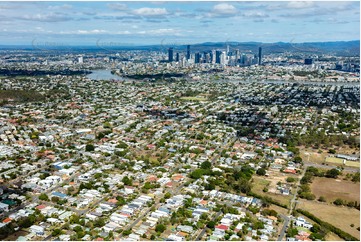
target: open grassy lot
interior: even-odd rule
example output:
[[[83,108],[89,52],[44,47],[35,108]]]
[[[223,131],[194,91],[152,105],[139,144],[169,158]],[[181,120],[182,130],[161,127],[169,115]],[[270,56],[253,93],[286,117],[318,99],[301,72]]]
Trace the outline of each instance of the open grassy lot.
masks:
[[[328,241],[344,241],[344,240],[335,234],[331,232],[330,232],[325,236],[325,240]]]
[[[252,187],[252,191],[262,196],[267,196],[283,204],[288,205],[292,197],[291,195],[285,196],[286,195],[277,194],[269,192],[263,192],[263,189],[271,184],[271,181],[269,181],[263,178],[259,177],[255,177],[253,178]]]
[[[326,157],[325,162],[339,165],[343,165],[343,159],[338,158],[334,157]],[[345,166],[356,167],[360,167],[360,162],[350,161],[346,161],[345,164]]]
[[[346,232],[359,239],[360,239],[360,233],[357,229],[360,225],[360,211],[356,209],[352,208],[344,207],[338,207],[333,205],[329,205],[324,203],[320,203],[316,201],[309,201],[301,199],[297,206],[299,208],[308,211],[320,219],[331,224],[336,227],[337,227]],[[354,227],[349,226],[354,223]]]
[[[356,183],[349,181],[335,179],[320,177],[315,177],[311,185],[311,191],[317,198],[321,196],[325,197],[327,202],[332,202],[338,198],[348,201],[356,201],[360,202],[360,183]]]
[[[304,145],[299,147],[300,151],[300,156],[303,160],[304,161],[309,162],[307,161],[312,162],[320,164],[325,162],[338,164],[342,164],[342,159],[335,158],[331,158],[331,160],[326,160],[326,158],[328,158],[330,154],[328,149],[314,149],[309,147],[305,149]],[[333,147],[336,151],[337,154],[343,154],[352,155],[359,154],[360,150],[359,149],[351,148],[345,145],[341,147]],[[347,166],[360,167],[360,162],[352,162],[350,161],[345,163]]]

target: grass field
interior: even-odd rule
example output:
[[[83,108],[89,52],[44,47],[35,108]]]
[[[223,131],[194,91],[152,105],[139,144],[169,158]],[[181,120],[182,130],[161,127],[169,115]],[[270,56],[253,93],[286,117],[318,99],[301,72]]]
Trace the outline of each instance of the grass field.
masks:
[[[262,196],[267,196],[283,204],[288,205],[292,197],[291,195],[287,196],[268,192],[263,192],[264,187],[268,186],[271,182],[265,179],[263,179],[259,177],[255,177],[253,178],[252,187],[252,191]]]
[[[354,183],[350,181],[332,179],[330,178],[319,177],[315,177],[311,185],[311,191],[317,198],[321,196],[325,197],[327,202],[332,202],[338,198],[348,201],[356,201],[360,202],[360,183]]]
[[[360,233],[357,229],[360,225],[360,211],[356,209],[345,207],[339,207],[332,205],[328,205],[324,203],[320,203],[315,201],[308,201],[303,199],[298,203],[297,208],[305,210],[311,213],[320,219],[333,225],[348,233],[357,238],[360,239]],[[349,226],[354,223],[354,227]]]
[[[330,154],[328,153],[328,149],[320,149],[306,148],[302,146],[300,148],[299,146],[300,152],[300,156],[304,161],[308,161],[317,163],[321,163],[325,162],[325,160]],[[360,153],[359,149],[349,148],[351,147],[345,146],[341,146],[343,147],[339,147],[335,148],[337,154],[347,154],[349,155],[356,154]],[[352,162],[347,165],[350,166],[357,165]],[[359,162],[355,162],[358,164],[356,167],[360,167]],[[335,162],[338,163],[338,162],[339,161]],[[321,151],[320,153],[318,152]],[[342,164],[342,159],[341,162]]]
[[[325,162],[341,165],[343,165],[343,159],[338,158],[334,157],[327,157],[325,160]],[[360,167],[360,162],[348,161],[346,161],[345,164],[345,166],[356,167]]]
[[[207,101],[207,98],[198,96],[194,96],[196,97],[183,97],[179,98],[182,100],[191,101]]]
[[[325,240],[328,241],[344,241],[344,240],[335,234],[331,232],[328,232],[326,236],[325,235]]]

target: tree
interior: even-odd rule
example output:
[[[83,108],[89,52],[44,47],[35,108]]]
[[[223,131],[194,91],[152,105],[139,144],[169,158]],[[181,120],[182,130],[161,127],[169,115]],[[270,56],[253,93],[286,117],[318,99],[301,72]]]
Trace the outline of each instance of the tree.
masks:
[[[211,229],[215,228],[216,223],[213,221],[211,221],[207,223],[207,227]]]
[[[289,183],[295,182],[297,180],[293,177],[287,177],[286,181]]]
[[[206,170],[210,169],[212,165],[211,162],[207,161],[203,161],[205,162],[201,163],[201,168]]]
[[[259,168],[256,173],[257,175],[264,176],[266,175],[266,170],[263,168]]]
[[[87,144],[85,148],[86,151],[89,152],[96,150],[95,149],[94,145],[90,144]]]
[[[320,202],[326,202],[326,201],[325,197],[321,196],[320,196],[318,200]]]
[[[336,150],[332,149],[329,149],[328,153],[332,154],[336,154]]]
[[[325,175],[326,177],[331,178],[335,178],[335,180],[338,176],[339,174],[340,176],[340,171],[335,168],[328,170]]]
[[[132,186],[132,179],[131,179],[127,176],[125,176],[122,180],[122,181],[124,184],[125,185]]]
[[[54,237],[55,237],[61,234],[62,233],[61,229],[57,228],[53,230],[52,235]]]
[[[360,172],[357,172],[353,175],[352,180],[354,182],[360,182]]]
[[[298,156],[294,158],[294,162],[297,163],[302,163],[302,158]]]
[[[171,196],[171,195],[168,191],[164,196],[165,199],[169,199]]]
[[[343,200],[339,198],[337,198],[333,203],[338,206],[340,206],[344,204]]]
[[[297,235],[298,233],[298,232],[297,228],[289,228],[287,232],[287,237],[293,237]]]
[[[166,229],[166,226],[162,224],[157,224],[155,230],[157,232],[163,233]]]
[[[56,196],[53,196],[51,199],[51,201],[55,203],[59,202],[60,198]]]
[[[47,195],[48,194],[43,193],[39,195],[39,198],[40,200],[49,201],[49,199]]]
[[[190,177],[194,179],[198,179],[201,178],[203,174],[203,170],[201,169],[197,169],[195,170],[189,174]]]

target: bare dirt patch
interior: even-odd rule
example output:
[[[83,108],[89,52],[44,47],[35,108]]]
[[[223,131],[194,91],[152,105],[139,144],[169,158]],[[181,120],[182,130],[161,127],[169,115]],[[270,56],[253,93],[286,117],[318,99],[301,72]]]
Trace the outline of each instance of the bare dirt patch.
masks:
[[[311,191],[317,198],[321,196],[325,197],[327,202],[332,202],[338,198],[348,201],[356,201],[360,202],[360,183],[354,183],[350,181],[331,179],[332,178],[315,177],[311,185]]]

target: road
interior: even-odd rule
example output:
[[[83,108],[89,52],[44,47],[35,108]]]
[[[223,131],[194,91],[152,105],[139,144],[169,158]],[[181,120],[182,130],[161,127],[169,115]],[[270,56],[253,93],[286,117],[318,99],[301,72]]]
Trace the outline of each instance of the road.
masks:
[[[200,241],[202,237],[203,237],[206,232],[207,227],[205,224],[205,226],[196,238],[195,241]],[[212,221],[215,221],[222,213],[222,211],[217,212],[212,218]]]
[[[293,197],[290,204],[290,209],[288,215],[289,216],[283,216],[284,218],[284,224],[281,230],[280,234],[278,238],[278,241],[282,241],[283,239],[290,222],[290,217],[292,214],[295,207],[297,197],[298,193],[301,183],[300,184],[301,179],[299,179],[297,183],[296,191],[294,192]],[[301,175],[301,178],[305,175],[308,165],[305,165],[303,171]]]

